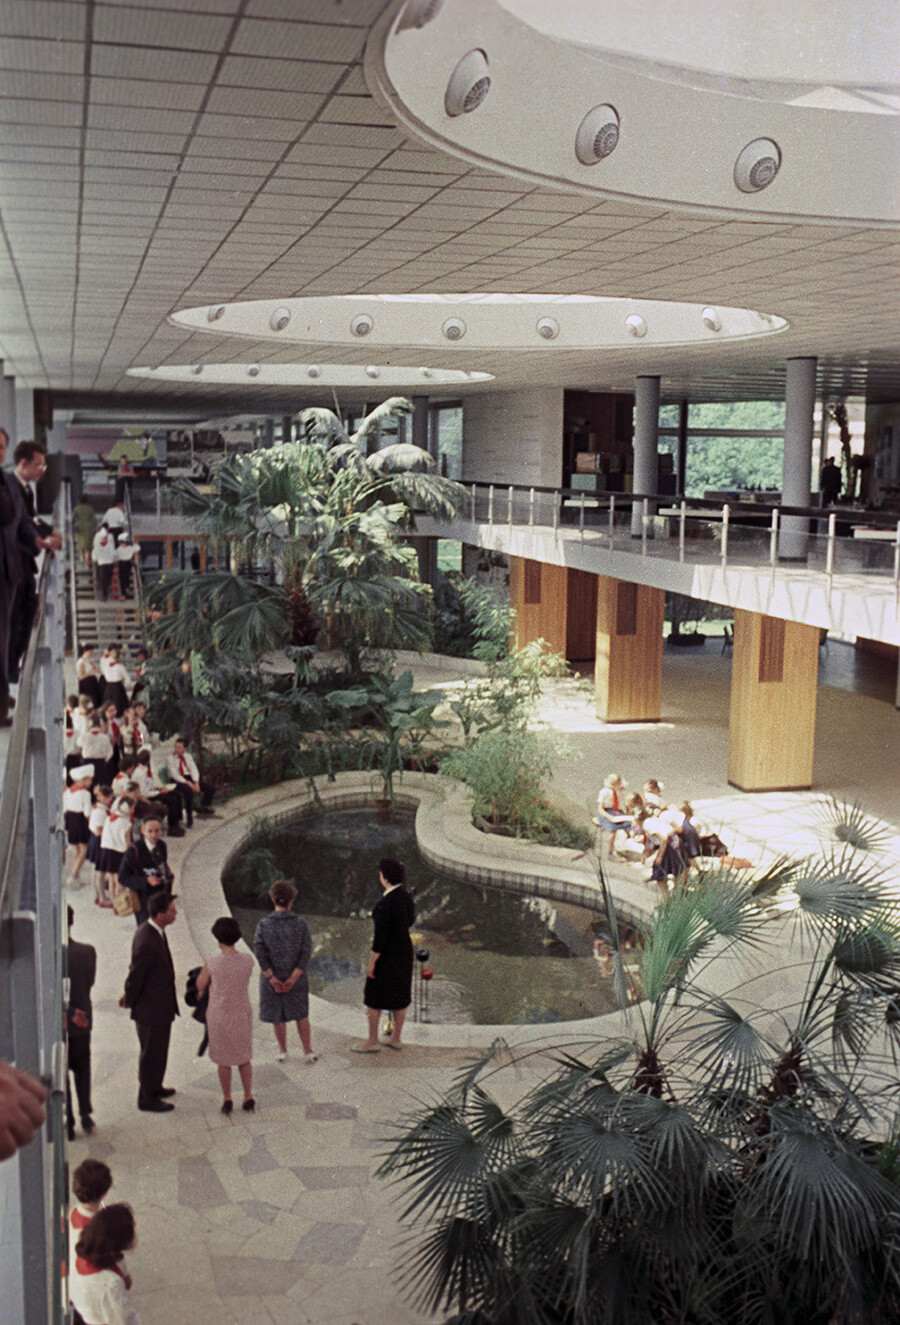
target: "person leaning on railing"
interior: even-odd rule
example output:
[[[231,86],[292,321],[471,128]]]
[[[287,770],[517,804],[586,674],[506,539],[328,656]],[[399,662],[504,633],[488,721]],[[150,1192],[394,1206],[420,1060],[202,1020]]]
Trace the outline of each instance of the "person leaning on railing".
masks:
[[[30,1143],[47,1118],[43,1107],[47,1097],[46,1089],[30,1075],[0,1060],[0,1161],[11,1158],[20,1147]]]

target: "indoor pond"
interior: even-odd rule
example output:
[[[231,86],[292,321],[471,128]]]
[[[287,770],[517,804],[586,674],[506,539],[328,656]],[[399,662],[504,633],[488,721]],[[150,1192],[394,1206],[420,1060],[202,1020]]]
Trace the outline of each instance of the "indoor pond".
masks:
[[[443,876],[419,855],[412,816],[381,824],[372,812],[364,809],[331,811],[278,826],[259,826],[222,875],[226,895],[250,947],[259,917],[269,911],[267,888],[275,878],[289,878],[299,890],[294,909],[308,920],[315,944],[309,970],[311,992],[333,1002],[361,1008],[364,971],[372,938],[371,910],[381,895],[377,864],[382,856],[394,856],[405,862],[408,886],[415,896],[417,919],[412,931],[414,946],[428,957],[416,963],[412,1018],[436,1023],[523,1024],[576,1020],[612,1011],[617,1008],[604,944],[594,940],[605,931],[601,913],[459,882]],[[626,974],[633,985],[637,966],[626,957]],[[636,935],[623,929],[623,936],[633,945]],[[434,973],[423,982],[422,971]]]

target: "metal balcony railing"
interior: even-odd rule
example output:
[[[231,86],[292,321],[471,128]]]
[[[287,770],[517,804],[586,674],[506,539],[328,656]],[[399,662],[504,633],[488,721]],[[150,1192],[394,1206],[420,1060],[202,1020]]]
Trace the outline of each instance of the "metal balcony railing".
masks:
[[[777,570],[780,565],[802,566],[825,575],[830,582],[835,574],[861,574],[889,581],[900,595],[900,519],[882,512],[786,506],[763,502],[719,502],[677,499],[658,494],[587,493],[566,488],[470,483],[468,508],[461,517],[489,527],[539,527],[607,549],[676,561]]]

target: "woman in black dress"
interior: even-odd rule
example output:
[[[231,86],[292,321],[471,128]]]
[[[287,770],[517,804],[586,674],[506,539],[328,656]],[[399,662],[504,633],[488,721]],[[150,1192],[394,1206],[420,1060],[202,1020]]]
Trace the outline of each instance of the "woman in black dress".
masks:
[[[407,1008],[410,1004],[414,958],[409,929],[415,918],[415,907],[412,898],[404,887],[405,869],[402,863],[392,858],[383,858],[379,864],[379,881],[385,892],[372,912],[375,928],[364,993],[368,1022],[368,1040],[352,1048],[355,1053],[379,1053],[378,1027],[381,1010],[386,1009],[394,1011],[394,1030],[386,1045],[395,1050],[402,1049],[401,1036]]]

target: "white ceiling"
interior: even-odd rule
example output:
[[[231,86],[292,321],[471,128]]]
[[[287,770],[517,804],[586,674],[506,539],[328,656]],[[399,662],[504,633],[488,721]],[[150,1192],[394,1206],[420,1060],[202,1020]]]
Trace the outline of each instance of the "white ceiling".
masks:
[[[126,369],[143,364],[211,362],[285,362],[301,356],[277,345],[186,333],[165,320],[177,308],[235,300],[365,292],[504,291],[602,294],[743,306],[782,315],[792,326],[774,342],[715,348],[478,353],[456,349],[444,367],[487,370],[503,385],[549,383],[628,390],[636,373],[661,373],[664,398],[739,398],[780,394],[785,356],[818,355],[824,391],[900,399],[900,235],[893,229],[726,220],[556,191],[492,173],[407,140],[367,91],[361,66],[368,29],[385,6],[382,0],[176,0],[168,4],[96,0],[5,0],[0,9],[0,355],[20,386],[51,387],[60,403],[121,395],[151,407],[198,398],[194,386],[128,379]],[[273,409],[313,402],[316,394],[266,394],[206,385],[201,399],[245,411],[254,399]],[[365,350],[303,346],[303,361],[367,362]]]

